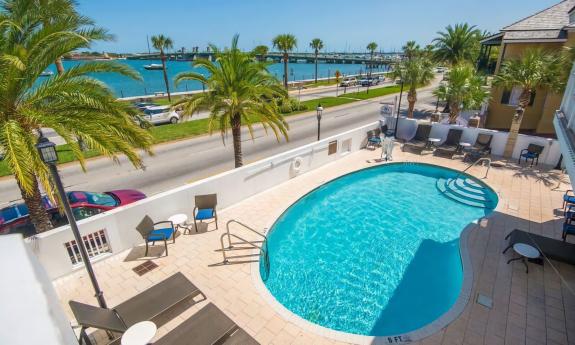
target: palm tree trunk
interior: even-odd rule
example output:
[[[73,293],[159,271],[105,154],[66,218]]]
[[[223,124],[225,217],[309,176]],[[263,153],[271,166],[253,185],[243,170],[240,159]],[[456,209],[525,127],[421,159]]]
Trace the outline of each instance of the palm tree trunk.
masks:
[[[529,103],[531,96],[531,90],[527,89],[524,89],[521,94],[519,100],[519,105],[513,119],[512,120],[506,144],[505,149],[503,154],[504,158],[511,158],[514,150],[518,135],[520,130],[524,112]]]
[[[55,63],[58,74],[62,74],[65,70],[63,66],[62,60],[61,58],[57,58],[55,61]]]
[[[167,92],[169,102],[171,102],[171,96],[170,91],[168,78],[166,68],[166,58],[164,54],[162,52],[161,57],[161,58],[163,69],[163,74]]]
[[[289,55],[286,53],[283,54],[284,64],[284,86],[286,89],[287,91],[288,87],[288,65]]]
[[[316,51],[315,56],[315,82],[317,85],[318,79],[318,54]]]
[[[408,104],[408,115],[407,113],[408,118],[413,118],[414,112],[414,107],[417,100],[417,93],[415,89],[410,89],[407,96]]]
[[[454,102],[453,102],[451,104],[450,102],[450,107],[449,124],[455,124],[457,123],[457,119],[459,116],[460,111],[459,104]]]
[[[241,117],[237,114],[232,117],[231,123],[233,142],[234,152],[235,168],[239,168],[239,167],[243,166],[243,161],[241,141]]]
[[[41,233],[52,229],[53,227],[48,214],[43,204],[42,197],[39,188],[38,182],[36,176],[33,176],[33,192],[30,194],[26,193],[17,179],[16,180],[21,193],[22,198],[28,207],[30,219],[35,228],[36,233]]]

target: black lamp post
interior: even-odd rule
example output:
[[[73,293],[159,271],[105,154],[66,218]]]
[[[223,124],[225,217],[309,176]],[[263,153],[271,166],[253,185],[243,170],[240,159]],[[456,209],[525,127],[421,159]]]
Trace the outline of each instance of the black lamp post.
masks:
[[[97,281],[87,253],[70,205],[57,169],[56,164],[58,161],[58,156],[56,150],[56,145],[45,137],[41,136],[38,141],[36,147],[43,162],[48,165],[63,207],[82,258],[84,264],[87,271],[95,292],[95,295],[101,308],[108,308],[102,292]]]
[[[402,98],[402,95],[404,87],[404,82],[402,78],[401,81],[400,95],[399,99],[398,106],[396,117],[396,119],[394,131],[394,137],[397,137],[397,130],[399,118],[400,111]]]
[[[318,128],[317,131],[317,139],[319,142],[320,138],[320,132],[321,120],[322,116],[323,108],[321,105],[321,103],[318,103],[318,105],[316,109],[317,113]]]

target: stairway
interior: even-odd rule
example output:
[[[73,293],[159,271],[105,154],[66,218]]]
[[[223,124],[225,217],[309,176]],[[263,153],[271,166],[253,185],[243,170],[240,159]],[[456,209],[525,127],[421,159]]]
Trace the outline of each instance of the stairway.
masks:
[[[480,208],[495,208],[497,200],[495,200],[488,188],[478,183],[471,179],[464,176],[458,176],[460,177],[447,179],[441,178],[437,180],[436,185],[439,191],[448,198],[467,205]]]

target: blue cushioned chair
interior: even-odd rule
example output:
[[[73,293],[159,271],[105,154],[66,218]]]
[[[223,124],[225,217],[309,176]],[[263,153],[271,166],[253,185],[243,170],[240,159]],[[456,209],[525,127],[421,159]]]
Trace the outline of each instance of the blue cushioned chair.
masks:
[[[530,158],[531,162],[531,167],[535,161],[535,165],[538,165],[538,159],[540,155],[543,151],[544,147],[539,145],[533,144],[529,144],[528,148],[521,151],[519,159],[519,164],[521,164],[521,159],[524,158],[526,163]]]
[[[168,255],[167,239],[168,241],[171,237],[175,244],[175,228],[173,222],[169,221],[163,221],[155,223],[153,221],[147,214],[136,228],[141,235],[145,242],[146,246],[145,256],[147,256],[149,247],[148,243],[151,242],[154,246],[156,241],[163,241],[165,246],[166,256]]]
[[[564,195],[563,198],[563,207],[564,211],[566,211],[568,206],[575,205],[575,195],[573,192],[573,190],[567,190]]]
[[[217,214],[216,208],[217,204],[217,194],[209,194],[207,195],[201,195],[195,196],[195,205],[193,213],[194,219],[194,225],[197,233],[198,231],[197,221],[204,222],[202,220],[215,219],[216,229],[218,229]]]
[[[372,147],[374,150],[376,146],[380,146],[382,141],[381,142],[381,138],[380,134],[382,130],[378,129],[377,130],[369,131],[367,134],[368,136],[366,148]]]
[[[567,221],[563,224],[563,228],[562,237],[563,241],[566,241],[567,236],[570,235],[575,235],[575,224],[572,224],[571,221]]]

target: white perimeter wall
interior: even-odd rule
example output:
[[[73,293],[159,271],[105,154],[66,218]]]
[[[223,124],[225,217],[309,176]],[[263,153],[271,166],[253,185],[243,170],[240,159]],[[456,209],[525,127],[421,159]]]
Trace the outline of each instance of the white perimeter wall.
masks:
[[[104,229],[111,247],[113,255],[144,242],[135,228],[146,213],[156,221],[164,220],[177,213],[186,213],[191,220],[195,195],[218,193],[218,209],[227,207],[297,176],[292,166],[293,161],[297,156],[304,160],[299,174],[312,170],[359,150],[365,146],[367,132],[378,127],[379,123],[375,122],[369,125],[363,126],[317,142],[220,174],[158,194],[135,203],[80,221],[79,226],[82,236]],[[83,265],[72,265],[63,244],[74,239],[68,225],[36,236],[27,241],[52,279],[71,273]],[[556,165],[560,155],[559,146],[556,141],[543,138],[519,135],[513,158],[518,158],[520,150],[527,147],[530,142],[546,146],[540,160],[540,164]],[[492,155],[502,155],[507,137],[507,133],[481,129],[460,127],[464,129],[462,142],[475,142],[478,132],[487,132],[495,135],[492,144]],[[417,124],[415,120],[401,118],[399,122],[398,131],[398,138],[409,139],[414,135]],[[444,139],[451,125],[433,124],[431,136]],[[333,141],[337,141],[337,153],[328,156],[328,144]]]

